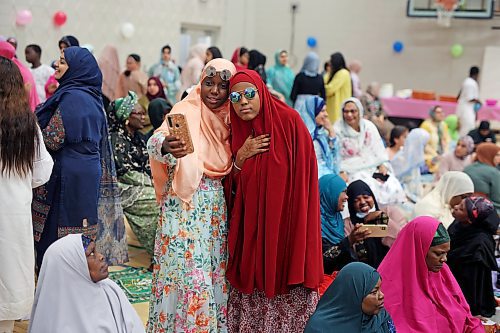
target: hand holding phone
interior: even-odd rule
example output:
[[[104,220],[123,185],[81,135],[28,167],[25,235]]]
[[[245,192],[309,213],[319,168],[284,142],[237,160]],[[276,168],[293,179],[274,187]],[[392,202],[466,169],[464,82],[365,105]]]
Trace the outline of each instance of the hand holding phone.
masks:
[[[370,234],[366,237],[384,237],[388,236],[388,226],[384,224],[371,225],[369,224],[365,224],[364,223],[363,228],[370,231]]]
[[[162,148],[162,152],[166,153],[170,153],[177,158],[181,158],[189,154],[194,152],[194,148],[188,126],[186,118],[183,114],[168,114],[166,117],[166,121],[168,126],[170,135],[166,137],[163,143]]]

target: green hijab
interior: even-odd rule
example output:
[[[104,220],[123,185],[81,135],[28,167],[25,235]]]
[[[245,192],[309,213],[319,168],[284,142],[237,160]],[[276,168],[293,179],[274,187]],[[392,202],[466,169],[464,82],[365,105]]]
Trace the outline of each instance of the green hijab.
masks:
[[[286,50],[278,50],[275,54],[275,65],[266,71],[267,79],[267,84],[271,86],[275,90],[284,95],[286,102],[289,106],[294,105],[290,98],[291,91],[292,89],[295,76],[293,72],[288,65],[283,66],[280,62],[280,55]]]
[[[454,141],[458,141],[459,137],[458,122],[458,116],[453,114],[448,116],[444,120],[448,127],[448,132],[450,136],[450,138]]]

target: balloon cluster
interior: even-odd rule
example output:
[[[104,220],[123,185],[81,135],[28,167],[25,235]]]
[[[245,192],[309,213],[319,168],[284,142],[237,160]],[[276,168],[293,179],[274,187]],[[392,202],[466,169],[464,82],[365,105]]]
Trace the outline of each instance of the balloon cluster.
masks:
[[[21,26],[25,26],[31,23],[33,17],[31,11],[26,9],[21,10],[17,11],[16,16],[16,25]],[[64,25],[66,23],[67,19],[67,14],[63,11],[58,11],[54,13],[53,18],[53,22],[55,26],[60,27]]]

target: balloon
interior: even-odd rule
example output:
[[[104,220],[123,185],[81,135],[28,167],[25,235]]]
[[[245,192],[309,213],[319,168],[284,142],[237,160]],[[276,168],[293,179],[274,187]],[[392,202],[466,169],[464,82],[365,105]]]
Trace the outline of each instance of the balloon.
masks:
[[[16,24],[20,26],[24,26],[32,22],[32,14],[30,10],[19,10],[16,14]]]
[[[395,41],[393,44],[393,48],[394,52],[399,53],[403,52],[404,46],[403,42],[399,41]]]
[[[316,47],[317,43],[317,41],[315,37],[308,37],[307,40],[307,45],[312,48]]]
[[[461,44],[457,43],[453,45],[452,46],[450,50],[452,57],[457,58],[458,58],[463,55],[464,50],[463,46]]]
[[[135,28],[133,24],[129,22],[126,22],[122,24],[121,29],[121,33],[124,38],[129,39],[133,37],[135,30]]]
[[[58,11],[54,14],[53,19],[53,21],[56,26],[62,26],[66,23],[67,17],[66,13],[63,11]]]

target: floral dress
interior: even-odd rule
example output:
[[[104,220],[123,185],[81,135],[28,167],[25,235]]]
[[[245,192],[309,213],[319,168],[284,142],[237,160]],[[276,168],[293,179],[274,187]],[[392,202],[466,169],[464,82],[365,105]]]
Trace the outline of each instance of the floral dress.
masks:
[[[162,212],[156,234],[154,253],[154,269],[147,332],[159,333],[164,332],[227,332],[226,316],[227,312],[228,286],[225,276],[227,257],[227,224],[226,207],[221,179],[210,179],[204,175],[197,190],[193,197],[191,206],[181,201],[172,190],[172,181],[176,160],[171,154],[161,155],[161,146],[164,138],[162,133],[156,133],[148,142],[148,150],[151,156],[167,165],[169,179],[166,185],[162,200]]]

